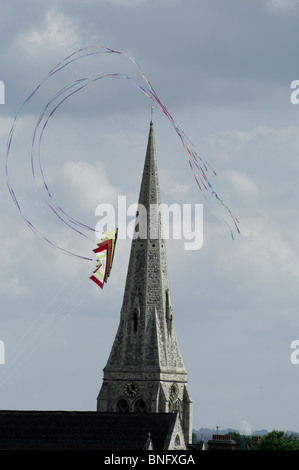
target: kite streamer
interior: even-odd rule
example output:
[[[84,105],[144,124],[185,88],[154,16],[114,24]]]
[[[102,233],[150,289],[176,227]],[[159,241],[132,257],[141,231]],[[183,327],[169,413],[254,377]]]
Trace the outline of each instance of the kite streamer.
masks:
[[[208,162],[203,160],[194,145],[187,136],[179,127],[153,88],[149,80],[143,72],[140,66],[126,53],[101,46],[88,46],[74,52],[58,63],[38,85],[22,104],[14,118],[13,123],[8,136],[6,156],[6,181],[11,197],[19,212],[31,230],[42,237],[46,242],[65,254],[83,259],[93,261],[91,258],[69,251],[57,245],[39,231],[25,215],[10,181],[9,174],[9,162],[13,138],[17,121],[26,106],[47,82],[52,77],[76,61],[103,54],[111,54],[124,56],[134,64],[143,80],[142,84],[136,82],[132,77],[122,74],[101,74],[90,77],[84,77],[77,79],[61,88],[48,102],[42,111],[36,123],[32,139],[31,154],[31,170],[34,181],[41,196],[49,208],[65,225],[79,234],[92,240],[91,235],[94,235],[95,229],[77,220],[65,211],[55,200],[49,188],[42,165],[41,154],[41,145],[44,133],[51,118],[57,110],[65,101],[84,89],[90,84],[106,78],[125,80],[140,91],[162,110],[174,128],[180,139],[199,190],[214,196],[229,214],[238,233],[239,233],[238,220],[216,192],[208,176],[210,170],[213,175],[217,175]],[[37,185],[37,176],[41,177],[42,189]],[[231,228],[231,233],[233,238],[233,232]]]

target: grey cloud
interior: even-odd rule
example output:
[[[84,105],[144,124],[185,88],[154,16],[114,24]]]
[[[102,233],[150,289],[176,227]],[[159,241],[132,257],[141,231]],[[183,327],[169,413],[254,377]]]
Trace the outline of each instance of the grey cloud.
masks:
[[[197,189],[180,141],[168,121],[156,107],[154,114],[157,153],[163,202],[195,202],[204,204],[204,246],[197,253],[184,252],[182,241],[168,240],[167,244],[174,319],[183,356],[187,366],[194,403],[194,427],[214,427],[222,421],[231,427],[242,427],[245,419],[254,428],[287,428],[296,430],[296,395],[289,394],[299,386],[296,366],[289,366],[289,343],[298,336],[298,260],[298,108],[290,103],[290,84],[297,76],[296,52],[299,7],[280,1],[280,10],[270,8],[275,2],[227,0],[148,1],[129,3],[63,1],[47,3],[17,1],[2,2],[1,23],[0,77],[6,84],[6,104],[1,106],[1,148],[5,155],[6,136],[14,115],[23,101],[54,65],[64,58],[72,46],[102,45],[126,52],[138,62],[178,123],[199,149],[201,156],[210,162],[219,174],[212,182],[240,220],[241,235],[232,243],[227,226],[219,220],[225,213],[215,204],[206,202],[202,193]],[[27,336],[34,341],[7,379],[4,367],[0,372],[2,408],[94,409],[102,368],[106,362],[118,323],[130,245],[129,240],[119,241],[110,282],[101,293],[89,284],[89,277],[94,265],[66,257],[54,251],[25,227],[9,197],[1,172],[1,250],[3,286],[9,286],[1,295],[1,314],[0,337],[7,345],[7,368],[10,353],[45,308],[45,320],[58,315],[39,337]],[[82,204],[98,192],[95,186],[89,195],[88,181],[75,185],[79,173],[62,175],[62,168],[76,169],[81,161],[91,171],[103,168],[108,198],[118,191],[134,201],[138,195],[150,117],[150,102],[126,82],[110,80],[93,85],[64,104],[53,117],[45,134],[42,155],[47,177],[58,201],[73,214],[95,225],[94,208]],[[121,59],[112,64],[104,58],[98,61],[82,62],[44,87],[22,114],[28,121],[17,121],[11,170],[22,203],[42,231],[66,247],[90,254],[94,245],[70,232],[52,217],[36,195],[28,168],[33,127],[46,101],[66,82],[82,76],[109,71],[131,74],[132,68]],[[56,9],[67,21],[74,40],[68,43],[61,30],[51,36],[46,14]],[[83,297],[73,295],[78,283],[82,283]],[[276,393],[269,407],[269,396],[275,387]],[[41,43],[33,34],[41,33]]]

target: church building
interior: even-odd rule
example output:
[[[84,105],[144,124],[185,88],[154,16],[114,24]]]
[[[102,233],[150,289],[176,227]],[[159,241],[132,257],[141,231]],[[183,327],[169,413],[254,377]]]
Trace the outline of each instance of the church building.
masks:
[[[98,396],[97,411],[102,412],[172,413],[177,411],[182,424],[184,441],[186,445],[192,442],[192,402],[187,384],[187,374],[179,347],[174,327],[173,312],[171,303],[165,242],[163,238],[163,234],[160,206],[160,194],[154,136],[154,127],[151,121],[136,218],[136,234],[133,238],[119,325],[109,358],[104,371],[103,383]]]
[[[108,360],[103,372],[103,380],[97,398],[97,411],[0,411],[0,449],[65,450],[69,449],[86,450],[187,450],[192,448],[192,402],[187,383],[187,375],[174,328],[174,316],[171,302],[165,242],[162,235],[163,231],[160,207],[160,196],[154,135],[154,127],[151,121],[136,216],[135,233],[132,243],[120,317],[120,322]]]

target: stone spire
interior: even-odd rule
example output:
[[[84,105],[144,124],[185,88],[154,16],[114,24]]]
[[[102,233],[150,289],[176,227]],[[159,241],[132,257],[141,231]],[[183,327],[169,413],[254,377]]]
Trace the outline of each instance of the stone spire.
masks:
[[[136,218],[134,236],[132,243],[126,282],[118,329],[107,364],[104,370],[104,381],[98,399],[98,411],[116,411],[115,402],[124,392],[124,387],[120,390],[117,385],[122,381],[126,387],[127,381],[138,385],[138,393],[132,395],[131,399],[139,397],[144,403],[147,411],[158,412],[166,412],[181,408],[185,402],[185,424],[186,432],[189,437],[191,424],[191,400],[187,387],[187,374],[182,358],[173,324],[173,315],[170,297],[169,284],[165,244],[162,234],[162,224],[160,208],[160,194],[154,137],[154,127],[151,121]],[[136,411],[129,408],[132,404],[127,401],[129,411]],[[126,407],[124,400],[121,405]]]
[[[159,372],[173,372],[186,373],[173,326],[165,245],[162,235],[162,228],[160,206],[160,198],[153,125],[151,121],[145,161],[136,217],[135,232],[135,237],[132,241],[131,251],[119,327],[111,353],[105,370],[122,370],[129,367],[130,371],[144,369]]]

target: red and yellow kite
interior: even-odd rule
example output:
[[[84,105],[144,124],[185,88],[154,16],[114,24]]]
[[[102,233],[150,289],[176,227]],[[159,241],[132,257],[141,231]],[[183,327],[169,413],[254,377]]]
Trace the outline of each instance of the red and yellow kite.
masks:
[[[107,231],[103,233],[102,242],[98,244],[97,248],[93,250],[97,255],[98,260],[98,264],[96,269],[90,279],[94,281],[98,285],[102,288],[110,274],[111,269],[114,255],[115,246],[117,238],[117,233],[118,229]]]

